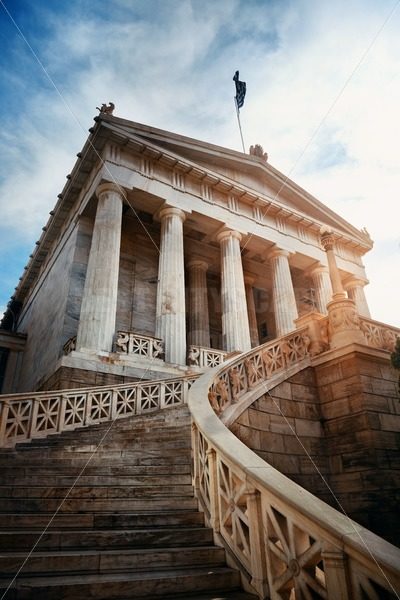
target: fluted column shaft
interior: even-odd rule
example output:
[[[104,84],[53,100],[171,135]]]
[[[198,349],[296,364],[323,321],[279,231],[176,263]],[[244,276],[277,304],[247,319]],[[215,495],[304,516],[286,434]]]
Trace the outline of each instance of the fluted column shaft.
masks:
[[[222,329],[224,349],[228,351],[248,351],[251,347],[249,325],[248,319],[246,298],[241,257],[240,244],[241,237],[240,233],[230,230],[225,230],[219,234],[217,238],[220,243],[221,253],[221,293],[222,315]]]
[[[184,365],[186,361],[186,340],[184,262],[183,233],[183,223],[185,219],[185,213],[179,209],[168,207],[160,210],[161,226],[160,251],[156,311],[156,336],[164,340],[165,352],[165,361],[174,364]]]
[[[352,280],[345,282],[345,288],[347,292],[349,298],[355,301],[356,306],[358,314],[365,317],[370,318],[370,312],[364,290],[364,285],[368,282],[361,279],[352,279]]]
[[[276,329],[276,334],[278,337],[286,334],[296,329],[294,321],[298,318],[298,313],[288,259],[289,254],[286,250],[276,249],[271,252],[269,256],[272,270],[272,292]]]
[[[198,260],[193,260],[188,263],[189,286],[189,344],[199,346],[210,347],[209,318],[207,284],[207,279],[206,274],[208,266],[206,262]]]
[[[333,291],[328,268],[323,266],[317,266],[309,272],[312,279],[315,292],[316,310],[323,314],[327,314],[327,305],[332,299]]]
[[[334,251],[334,245],[335,243],[333,234],[329,230],[321,234],[321,243],[326,253],[328,262],[329,272],[331,282],[332,286],[333,295],[333,299],[340,299],[346,297],[338,268]]]
[[[255,303],[254,298],[254,291],[253,289],[254,279],[245,275],[244,282],[245,280],[245,287],[248,317],[250,334],[251,346],[256,348],[259,344],[259,337]]]
[[[77,336],[77,350],[87,349],[97,351],[111,351],[115,332],[119,268],[123,196],[122,190],[114,184],[106,183],[100,185],[96,191],[98,202],[88,263]]]

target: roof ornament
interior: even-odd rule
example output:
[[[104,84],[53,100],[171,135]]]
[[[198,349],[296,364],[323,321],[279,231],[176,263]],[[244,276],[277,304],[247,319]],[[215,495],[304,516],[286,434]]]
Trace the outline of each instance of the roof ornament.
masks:
[[[268,155],[265,151],[264,153],[263,147],[259,144],[255,144],[254,146],[252,145],[249,150],[250,155],[256,156],[262,159],[263,159],[266,163],[268,159]]]
[[[115,106],[113,102],[109,102],[108,106],[104,103],[102,103],[101,107],[96,107],[97,110],[99,110],[100,114],[112,115],[114,110]]]
[[[363,235],[370,240],[372,240],[371,236],[367,230],[366,227],[362,227],[364,228],[360,228],[362,229],[360,230]]]

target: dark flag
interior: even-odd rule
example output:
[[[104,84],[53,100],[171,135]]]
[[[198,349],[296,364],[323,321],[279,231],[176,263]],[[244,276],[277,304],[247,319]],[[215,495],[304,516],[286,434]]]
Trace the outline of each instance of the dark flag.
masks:
[[[239,81],[239,71],[236,71],[234,77],[233,76],[233,81],[235,81],[236,90],[236,94],[235,98],[238,110],[239,109],[244,105],[244,100],[246,92],[246,83],[242,81]]]

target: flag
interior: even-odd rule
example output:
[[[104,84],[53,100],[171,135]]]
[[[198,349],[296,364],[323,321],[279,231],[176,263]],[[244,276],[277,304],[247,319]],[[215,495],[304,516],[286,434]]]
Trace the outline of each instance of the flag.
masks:
[[[235,81],[236,90],[236,94],[235,98],[238,110],[239,109],[244,105],[244,100],[246,92],[246,83],[242,81],[239,81],[239,71],[236,71],[234,77],[233,76],[233,81]]]

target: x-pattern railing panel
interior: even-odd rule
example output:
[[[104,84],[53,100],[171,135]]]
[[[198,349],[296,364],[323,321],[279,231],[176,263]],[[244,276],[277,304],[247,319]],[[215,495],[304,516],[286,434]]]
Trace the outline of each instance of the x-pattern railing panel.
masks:
[[[190,385],[197,377],[187,377],[149,382],[137,382],[110,387],[65,390],[58,392],[41,392],[34,395],[18,394],[0,399],[0,447],[12,446],[18,442],[89,425],[178,405],[185,403]]]

